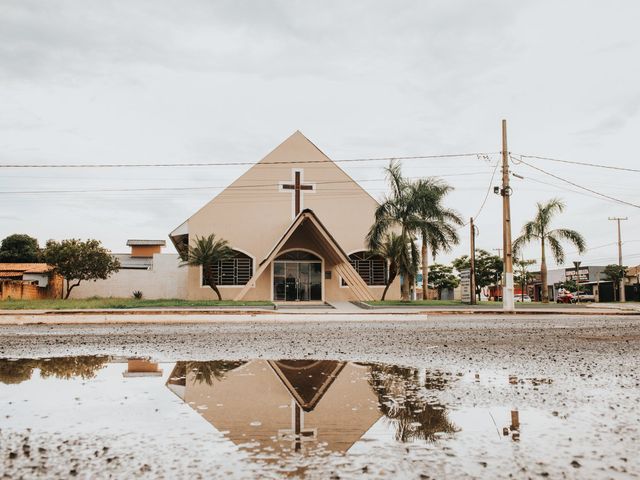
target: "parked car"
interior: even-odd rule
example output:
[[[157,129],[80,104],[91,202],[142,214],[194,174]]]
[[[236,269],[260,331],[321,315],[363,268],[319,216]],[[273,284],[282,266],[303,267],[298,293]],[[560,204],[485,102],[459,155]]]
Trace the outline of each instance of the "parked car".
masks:
[[[516,294],[515,296],[514,294],[514,301],[517,302],[531,303],[532,302],[531,298],[527,295]]]
[[[595,295],[585,292],[575,292],[573,293],[572,294],[573,298],[571,299],[572,303],[583,302],[595,302]]]
[[[573,303],[573,295],[569,292],[559,292],[557,297],[556,300],[557,303]]]

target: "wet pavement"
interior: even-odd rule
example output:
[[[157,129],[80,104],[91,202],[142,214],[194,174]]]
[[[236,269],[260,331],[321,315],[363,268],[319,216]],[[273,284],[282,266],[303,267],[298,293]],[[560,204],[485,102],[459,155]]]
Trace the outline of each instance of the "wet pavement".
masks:
[[[135,476],[162,478],[639,478],[640,464],[637,454],[640,437],[640,374],[637,367],[640,338],[638,318],[474,319],[463,318],[434,319],[430,322],[372,323],[263,325],[83,327],[34,327],[29,330],[0,329],[0,467],[5,478],[118,478]]]

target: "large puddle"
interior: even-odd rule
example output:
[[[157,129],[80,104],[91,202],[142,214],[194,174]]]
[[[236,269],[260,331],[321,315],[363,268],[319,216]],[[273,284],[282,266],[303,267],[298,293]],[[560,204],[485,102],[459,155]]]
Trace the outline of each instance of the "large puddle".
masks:
[[[638,419],[632,412],[615,412],[604,406],[556,409],[518,399],[530,391],[540,395],[558,395],[552,378],[519,378],[506,372],[443,371],[386,364],[317,360],[183,361],[160,364],[148,359],[85,356],[44,359],[0,359],[0,453],[6,478],[63,477],[95,478],[128,476],[210,478],[214,477],[265,478],[297,477],[322,478],[388,477],[395,478],[523,477],[628,478],[637,464]]]

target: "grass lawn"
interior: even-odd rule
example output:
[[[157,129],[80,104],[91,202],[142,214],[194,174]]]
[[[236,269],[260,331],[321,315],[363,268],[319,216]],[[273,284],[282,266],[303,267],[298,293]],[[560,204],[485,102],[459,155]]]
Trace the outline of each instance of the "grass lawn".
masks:
[[[458,300],[427,300],[411,301],[389,300],[383,301],[371,301],[366,303],[372,306],[400,306],[431,307],[473,307]],[[515,309],[538,308],[576,308],[585,307],[585,303],[577,304],[560,304],[551,302],[547,304],[537,302],[525,303],[515,302]],[[502,309],[502,302],[488,301],[481,301],[472,308],[491,308]]]
[[[240,301],[224,300],[220,301],[204,300],[162,299],[157,300],[149,299],[117,298],[89,298],[87,299],[73,299],[13,300],[9,299],[0,301],[0,310],[50,310],[73,309],[125,309],[171,307],[210,307],[225,306],[232,307],[255,306],[273,306],[272,302],[264,301]]]

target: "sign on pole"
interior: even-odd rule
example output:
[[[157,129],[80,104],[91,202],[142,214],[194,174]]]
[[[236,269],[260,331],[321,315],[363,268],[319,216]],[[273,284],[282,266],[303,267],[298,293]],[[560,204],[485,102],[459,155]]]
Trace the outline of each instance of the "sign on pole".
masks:
[[[472,299],[471,284],[471,274],[470,269],[460,271],[461,299],[463,303],[471,303]]]

